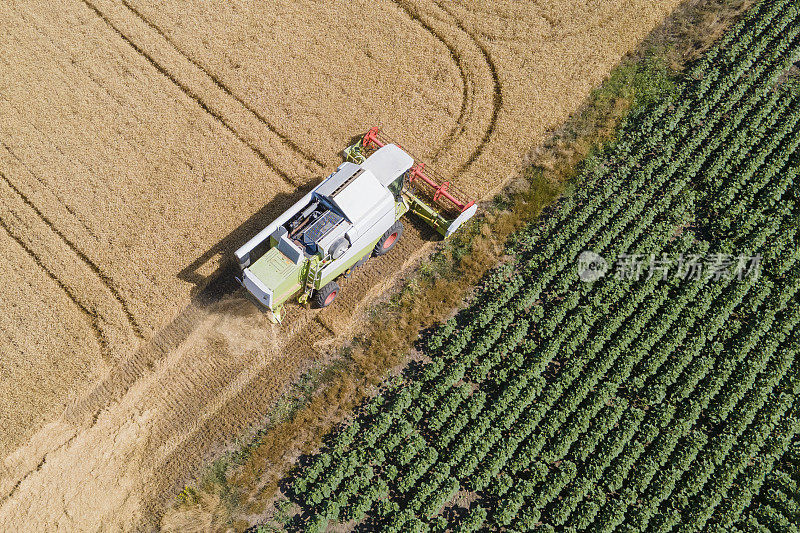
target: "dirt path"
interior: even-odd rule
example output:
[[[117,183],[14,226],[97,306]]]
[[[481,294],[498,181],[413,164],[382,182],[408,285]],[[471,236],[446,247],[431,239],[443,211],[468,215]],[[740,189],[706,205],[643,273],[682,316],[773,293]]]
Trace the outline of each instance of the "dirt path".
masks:
[[[413,223],[394,253],[370,263],[345,282],[342,302],[323,312],[292,308],[283,327],[272,326],[217,269],[222,258],[337,164],[337,153],[353,135],[379,122],[476,197],[486,197],[518,170],[522,155],[579,106],[591,90],[679,1],[524,2],[514,1],[453,3],[407,0],[355,3],[279,2],[266,14],[254,4],[123,0],[58,0],[42,11],[33,0],[0,5],[0,73],[0,109],[7,118],[0,126],[0,241],[8,264],[3,271],[23,307],[2,303],[0,345],[6,358],[0,395],[18,405],[0,418],[0,429],[9,428],[0,448],[0,529],[148,529],[182,482],[218,448],[260,421],[282,391],[319,353],[350,337],[362,310],[430,247],[431,233]],[[35,372],[24,360],[41,353]],[[45,376],[49,386],[37,388],[35,376]]]

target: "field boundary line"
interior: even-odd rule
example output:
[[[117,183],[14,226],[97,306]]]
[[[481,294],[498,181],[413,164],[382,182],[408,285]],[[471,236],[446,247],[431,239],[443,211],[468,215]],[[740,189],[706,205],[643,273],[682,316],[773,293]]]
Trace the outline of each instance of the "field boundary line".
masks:
[[[292,187],[297,187],[302,184],[291,177],[276,164],[264,151],[242,135],[220,112],[214,109],[194,90],[180,80],[143,48],[126,35],[113,21],[90,0],[79,0],[88,8],[141,57],[147,61],[153,68],[178,88],[188,97],[198,105],[202,110],[213,118],[233,135],[239,141],[248,148],[271,170],[282,180]]]

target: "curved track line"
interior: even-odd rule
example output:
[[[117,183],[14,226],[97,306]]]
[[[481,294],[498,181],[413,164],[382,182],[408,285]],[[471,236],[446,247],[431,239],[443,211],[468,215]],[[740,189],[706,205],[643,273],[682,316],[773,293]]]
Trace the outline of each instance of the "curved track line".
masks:
[[[497,123],[500,111],[503,105],[502,87],[500,81],[497,67],[485,45],[481,42],[474,33],[468,30],[458,18],[448,9],[439,2],[435,0],[437,6],[453,18],[457,27],[473,41],[480,51],[492,75],[493,89],[493,107],[489,126],[486,131],[480,143],[473,152],[468,160],[458,169],[457,173],[460,174],[467,170],[480,156],[496,130]]]
[[[435,152],[436,156],[447,149],[457,142],[458,136],[464,133],[467,111],[475,112],[474,105],[468,106],[469,101],[474,99],[474,91],[477,84],[471,83],[472,79],[464,65],[463,54],[454,46],[447,42],[444,36],[417,14],[418,10],[415,6],[409,6],[406,0],[390,0],[396,5],[410,18],[419,24],[435,38],[446,46],[459,68],[464,87],[461,113],[457,121],[457,127],[453,129],[444,142]],[[498,70],[487,49],[478,39],[473,32],[467,30],[458,18],[449,10],[444,7],[438,2],[433,3],[452,19],[456,28],[475,44],[492,78],[493,88],[493,106],[488,126],[481,140],[466,161],[456,170],[456,174],[463,174],[480,156],[494,133],[500,110],[503,104],[501,85],[499,79]],[[469,93],[472,86],[472,99]]]
[[[97,313],[89,309],[83,304],[66,284],[59,278],[43,263],[38,255],[16,234],[13,231],[6,222],[0,216],[0,226],[31,258],[36,264],[50,279],[56,283],[59,287],[88,320],[100,347],[101,353],[104,360],[109,361],[110,357],[109,346],[105,334],[100,326]]]
[[[410,19],[420,25],[423,29],[429,33],[447,49],[451,58],[459,69],[463,87],[461,108],[455,125],[450,131],[442,145],[436,149],[433,155],[434,158],[454,144],[456,137],[464,131],[464,124],[469,107],[470,95],[470,85],[474,88],[474,84],[470,84],[470,77],[463,58],[461,54],[455,46],[450,44],[443,36],[416,14],[413,8],[408,6],[401,0],[390,0]]]
[[[49,229],[63,241],[67,246],[100,280],[104,286],[108,289],[115,299],[120,305],[135,335],[140,339],[144,338],[143,330],[133,315],[126,301],[115,286],[111,278],[107,275],[83,252],[69,239],[63,234],[47,216],[42,213],[34,203],[11,182],[4,173],[0,172],[0,177],[8,186],[23,202],[27,206],[47,225]],[[8,147],[3,143],[2,145],[8,150]],[[12,155],[16,156],[9,150]]]
[[[200,108],[220,123],[236,138],[246,146],[267,166],[286,183],[294,188],[301,185],[296,182],[287,174],[278,168],[274,162],[258,148],[238,133],[225,119],[222,115],[212,109],[193,91],[182,83],[172,74],[145,51],[124,34],[112,21],[89,0],[80,0],[91,10],[129,46],[142,57],[154,68],[182,91],[187,96],[193,100]]]
[[[162,29],[146,17],[126,0],[120,0],[125,7],[157,33],[176,51],[197,68],[210,78],[216,86],[231,97],[245,109],[253,115],[261,122],[275,135],[279,138],[290,148],[298,154],[321,167],[326,167],[325,163],[321,161],[312,154],[306,152],[287,136],[278,131],[276,127],[269,122],[266,118],[248,103],[233,92],[229,87],[210,71],[176,45]]]

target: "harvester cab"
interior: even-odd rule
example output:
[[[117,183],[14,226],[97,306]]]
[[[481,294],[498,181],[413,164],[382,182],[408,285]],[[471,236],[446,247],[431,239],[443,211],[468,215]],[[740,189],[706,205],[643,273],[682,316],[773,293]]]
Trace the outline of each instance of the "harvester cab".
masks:
[[[337,298],[340,288],[335,279],[364,263],[372,256],[383,255],[393,248],[404,230],[400,219],[407,211],[412,211],[446,238],[475,214],[478,207],[446,182],[438,178],[399,146],[383,137],[377,128],[372,128],[361,140],[344,151],[345,162],[311,191],[234,253],[242,273],[237,279],[258,303],[270,310],[274,319],[280,323],[283,303],[299,292],[299,302],[304,303],[312,298],[317,307],[327,307]]]

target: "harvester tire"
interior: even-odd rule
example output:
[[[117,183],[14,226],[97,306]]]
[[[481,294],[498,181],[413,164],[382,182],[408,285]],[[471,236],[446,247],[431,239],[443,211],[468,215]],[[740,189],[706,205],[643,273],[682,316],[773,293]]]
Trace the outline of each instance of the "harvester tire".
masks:
[[[314,300],[315,306],[319,308],[323,308],[332,304],[338,296],[340,289],[339,285],[335,281],[331,281],[315,292]]]
[[[395,245],[402,235],[403,231],[403,226],[400,221],[396,221],[382,236],[375,246],[373,254],[377,256],[383,255],[389,252]]]

